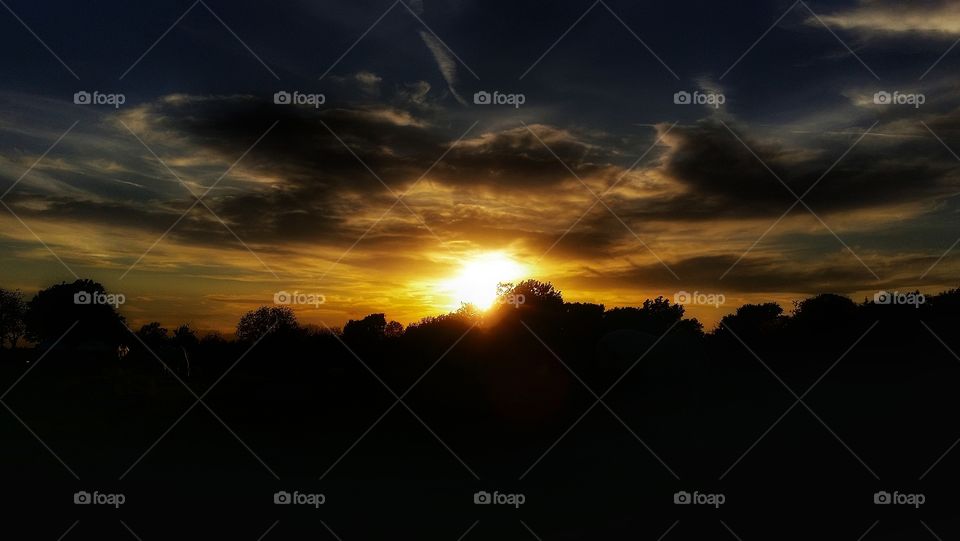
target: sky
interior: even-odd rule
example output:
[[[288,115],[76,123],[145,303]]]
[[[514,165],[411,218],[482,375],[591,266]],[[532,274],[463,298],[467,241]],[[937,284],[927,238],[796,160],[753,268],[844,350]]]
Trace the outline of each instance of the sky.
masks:
[[[569,300],[625,307],[659,295],[688,301],[687,312],[710,327],[740,304],[775,301],[784,304],[822,292],[846,294],[859,301],[883,290],[936,292],[957,286],[960,141],[960,47],[960,4],[944,1],[893,2],[888,0],[643,3],[617,0],[556,2],[447,1],[300,1],[44,2],[6,0],[0,16],[0,286],[32,292],[59,282],[89,277],[126,296],[121,311],[134,325],[154,321],[229,332],[244,311],[274,303],[279,292],[307,302],[293,306],[301,322],[334,325],[378,311],[404,323],[453,310],[462,295],[453,285],[478,260],[508,261],[516,276],[551,281]]]

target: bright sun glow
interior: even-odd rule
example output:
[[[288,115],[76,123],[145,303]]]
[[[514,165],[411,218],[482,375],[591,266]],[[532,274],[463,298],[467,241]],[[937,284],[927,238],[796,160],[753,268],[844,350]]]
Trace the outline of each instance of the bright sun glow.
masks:
[[[524,278],[525,267],[501,253],[496,252],[482,255],[465,262],[459,274],[454,278],[445,283],[445,287],[454,301],[454,308],[458,308],[463,303],[473,304],[478,309],[485,310],[491,307],[496,301],[498,284],[502,282],[514,282]]]

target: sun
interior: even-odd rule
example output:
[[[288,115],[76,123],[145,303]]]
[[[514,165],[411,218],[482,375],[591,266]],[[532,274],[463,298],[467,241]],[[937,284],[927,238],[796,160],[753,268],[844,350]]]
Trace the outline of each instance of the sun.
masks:
[[[457,308],[464,303],[470,304],[481,310],[486,310],[493,306],[497,299],[497,287],[499,283],[515,281],[524,277],[525,267],[501,252],[491,252],[474,257],[464,263],[459,274],[455,277],[445,282],[445,288],[454,301],[453,307]]]

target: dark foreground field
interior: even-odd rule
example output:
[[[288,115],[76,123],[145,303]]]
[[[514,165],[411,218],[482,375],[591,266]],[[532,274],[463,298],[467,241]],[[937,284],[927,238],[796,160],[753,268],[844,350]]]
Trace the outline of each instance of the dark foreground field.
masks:
[[[731,317],[713,334],[654,310],[592,319],[571,304],[553,314],[530,306],[483,325],[467,317],[446,317],[393,337],[321,333],[271,336],[246,342],[202,341],[192,348],[189,374],[178,349],[128,336],[133,351],[121,361],[114,352],[72,347],[2,352],[0,379],[6,411],[0,411],[0,469],[4,528],[12,539],[57,539],[72,527],[65,539],[496,539],[586,540],[609,539],[951,539],[960,535],[959,455],[949,452],[960,435],[960,366],[957,322],[945,298],[919,309],[863,305],[844,315],[821,298],[829,310],[815,319]],[[120,507],[74,504],[77,492],[124,495]],[[274,504],[278,492],[324,495],[323,505]],[[521,496],[523,505],[475,504],[478,491]],[[722,498],[722,506],[674,503],[680,490],[701,498]],[[921,505],[874,503],[881,490],[899,498],[922,496]]]

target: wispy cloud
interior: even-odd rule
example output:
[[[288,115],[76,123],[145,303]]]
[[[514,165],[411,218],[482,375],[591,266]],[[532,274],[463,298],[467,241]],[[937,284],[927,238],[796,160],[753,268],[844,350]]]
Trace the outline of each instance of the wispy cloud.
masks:
[[[458,102],[464,105],[468,104],[459,94],[456,89],[456,85],[458,81],[457,72],[457,65],[456,61],[444,45],[433,35],[425,31],[420,31],[420,36],[431,52],[443,77],[446,82],[451,93]]]
[[[960,2],[894,2],[870,0],[861,0],[860,5],[849,10],[820,17],[829,25],[870,34],[898,34],[913,33],[935,37],[948,38],[960,35]],[[819,24],[815,19],[810,24]]]

